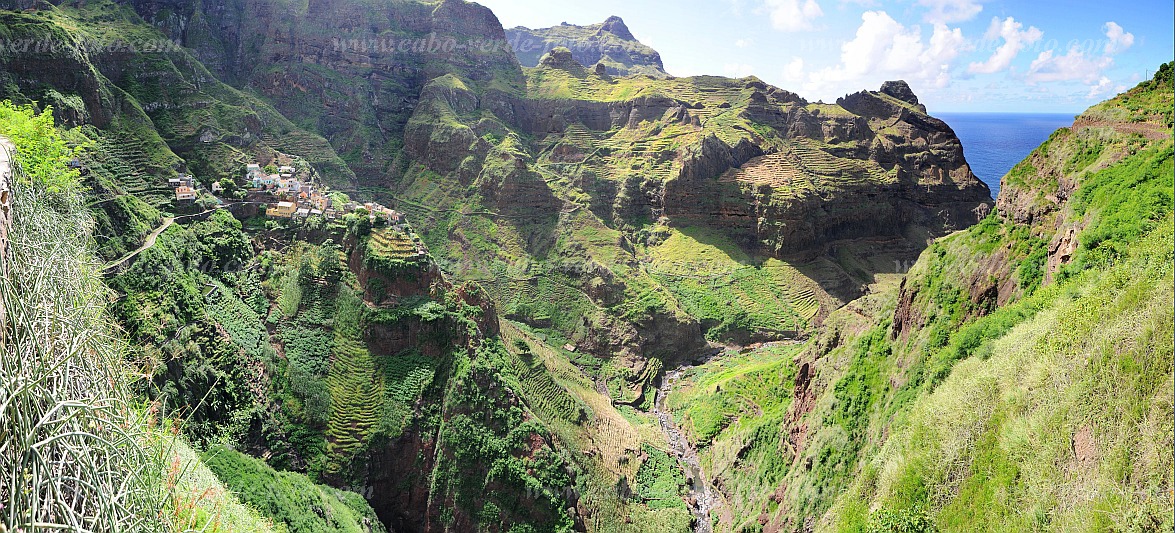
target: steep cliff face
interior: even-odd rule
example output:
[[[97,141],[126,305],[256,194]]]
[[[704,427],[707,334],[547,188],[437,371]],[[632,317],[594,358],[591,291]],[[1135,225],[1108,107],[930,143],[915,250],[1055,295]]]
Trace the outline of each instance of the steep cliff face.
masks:
[[[435,4],[400,0],[385,2],[315,0],[308,3],[273,0],[256,1],[236,0],[222,4],[136,0],[133,7],[147,20],[190,49],[219,76],[237,86],[257,92],[298,125],[315,130],[332,143],[364,185],[385,186],[399,174],[405,161],[400,157],[405,128],[427,81],[451,72],[479,87],[516,90],[521,86],[521,76],[500,24],[489,9],[461,0],[446,0]]]
[[[465,2],[231,0],[226,3],[139,0],[126,4],[91,2],[32,13],[2,13],[13,32],[70,34],[73,24],[157,42],[164,35],[185,45],[161,53],[89,52],[82,47],[0,56],[3,95],[54,103],[59,118],[100,143],[83,158],[97,198],[122,207],[109,214],[111,228],[153,229],[169,190],[151,185],[178,171],[193,170],[202,178],[237,175],[244,160],[301,156],[334,186],[374,196],[408,215],[424,242],[381,228],[305,260],[300,245],[282,249],[280,267],[263,280],[242,276],[214,280],[204,272],[173,288],[177,302],[201,307],[200,283],[226,283],[257,306],[248,313],[217,299],[203,329],[223,360],[235,360],[239,316],[251,317],[249,339],[276,339],[273,370],[253,363],[243,374],[283,395],[262,394],[243,442],[256,454],[338,485],[361,485],[384,521],[405,531],[503,529],[529,522],[539,529],[688,526],[689,514],[669,497],[631,489],[655,462],[645,446],[660,424],[648,411],[662,369],[713,350],[712,344],[801,339],[833,326],[798,376],[786,432],[758,434],[752,448],[768,441],[786,449],[797,466],[838,443],[812,440],[820,423],[806,416],[826,397],[831,371],[818,359],[867,327],[842,316],[876,311],[858,306],[833,314],[886,274],[900,271],[935,238],[974,223],[991,207],[987,189],[971,174],[953,131],[927,114],[907,84],[897,82],[818,105],[755,79],[620,77],[591,68],[599,61],[661,67],[654,53],[584,59],[573,49],[553,49],[522,70],[492,12]],[[1028,290],[1035,271],[985,258],[968,282],[960,318],[975,319]],[[894,337],[920,339],[937,312],[936,292],[910,281],[894,314]],[[1009,183],[1000,211],[1016,221],[1047,218],[1077,189],[1062,185],[1051,208],[1031,188]],[[773,500],[776,524],[826,505],[808,496],[825,473],[795,477],[798,497],[783,486]],[[1059,266],[1073,259],[1077,234],[1060,232],[1038,248],[1011,246],[1005,255]],[[634,41],[622,22],[612,19],[595,30],[597,44]],[[774,469],[784,452],[750,450]],[[329,272],[335,257],[350,273]],[[737,490],[733,474],[721,482]]]
[[[545,54],[559,47],[568,48],[576,62],[593,69],[602,64],[606,74],[616,76],[647,75],[659,78],[668,77],[659,53],[638,41],[620,17],[612,16],[602,23],[584,26],[566,24],[549,28],[531,29],[521,26],[506,30],[506,36],[521,64],[527,67],[537,67]]]
[[[480,92],[454,75],[436,79],[426,87],[404,137],[408,152],[420,165],[396,191],[397,198],[410,200],[446,270],[477,273],[508,316],[556,330],[599,355],[690,353],[701,348],[703,335],[715,339],[767,339],[801,335],[839,304],[858,296],[876,272],[893,272],[916,257],[928,239],[976,223],[991,207],[989,192],[967,167],[959,141],[946,124],[927,115],[905,82],[890,82],[881,91],[852,94],[835,105],[811,104],[796,95],[753,79],[695,78],[662,80],[600,76],[579,64],[570,50],[556,47],[527,72],[526,93]],[[682,265],[698,258],[675,257],[672,264],[658,257],[666,238],[691,228],[708,228],[749,256],[732,263],[760,269],[766,260],[782,261],[816,284],[813,292],[784,297],[784,305],[760,316],[781,311],[790,317],[771,327],[767,319],[717,327],[724,319],[700,310],[712,306],[680,291]],[[791,277],[774,271],[747,292],[775,291]],[[548,297],[532,300],[535,291],[555,295],[556,308],[575,311],[563,320],[551,322]],[[576,292],[544,287],[534,279],[552,276]],[[459,189],[475,183],[475,195]],[[666,339],[683,339],[665,350]],[[572,260],[585,266],[566,268]],[[491,238],[485,224],[496,227]]]
[[[672,218],[698,223],[710,222],[729,229],[737,241],[770,255],[799,255],[838,240],[884,237],[895,238],[943,234],[975,224],[990,208],[990,193],[968,168],[958,139],[946,124],[925,114],[905,82],[888,82],[881,92],[860,92],[838,100],[837,106],[812,106],[792,98],[777,96],[760,87],[753,87],[744,117],[783,133],[780,145],[768,147],[771,153],[750,158],[762,150],[749,143],[732,146],[708,136],[694,152],[685,156],[679,176],[665,185],[666,213]],[[886,89],[909,96],[913,103],[899,100],[886,93]]]
[[[223,84],[198,61],[190,51],[167,41],[164,35],[143,24],[136,14],[112,2],[94,2],[76,6],[67,4],[34,13],[4,13],[6,28],[29,46],[6,51],[0,76],[10,78],[1,97],[52,104],[59,119],[67,125],[92,125],[112,147],[104,155],[122,162],[110,161],[106,166],[145,167],[153,176],[140,185],[145,189],[180,170],[192,171],[209,180],[237,174],[240,152],[268,161],[278,151],[295,152],[342,185],[353,183],[355,177],[321,136],[300,129],[261,100]],[[104,179],[128,186],[126,176],[103,174]],[[86,27],[86,32],[76,30],[77,24]]]
[[[557,529],[569,528],[573,523],[564,494],[544,494],[527,487],[569,483],[575,473],[525,403],[517,389],[501,376],[506,351],[498,335],[498,319],[494,306],[476,285],[453,286],[440,274],[429,256],[402,246],[408,236],[397,242],[396,229],[376,229],[368,235],[350,234],[347,243],[349,266],[363,290],[365,303],[376,308],[364,320],[362,340],[376,363],[375,375],[357,377],[378,383],[414,366],[403,379],[409,382],[428,375],[404,411],[391,410],[383,415],[398,417],[399,429],[364,432],[360,425],[349,436],[362,444],[349,464],[333,480],[337,484],[360,483],[371,488],[367,497],[383,521],[395,531],[420,532],[529,524]],[[405,399],[401,384],[388,383],[390,396]],[[340,404],[334,410],[370,410],[373,406]]]
[[[485,8],[459,0],[425,3],[237,1],[219,5],[143,0],[130,4],[144,20],[185,46],[218,77],[264,99],[292,121],[260,114],[238,125],[227,122],[202,127],[176,96],[152,98],[130,80],[154,75],[163,86],[184,87],[183,81],[112,59],[105,69],[151,104],[144,106],[189,163],[201,163],[199,170],[225,168],[230,146],[272,146],[285,153],[305,153],[327,181],[348,191],[360,187],[414,216],[444,269],[472,279],[495,278],[489,289],[508,314],[538,325],[552,322],[546,304],[578,309],[553,326],[569,339],[605,356],[619,351],[689,353],[705,344],[699,333],[719,338],[698,310],[642,266],[665,236],[690,227],[714,228],[752,257],[789,261],[819,286],[785,325],[759,325],[728,338],[770,337],[804,332],[871,281],[871,275],[910,260],[927,238],[970,224],[984,210],[988,192],[971,174],[950,128],[926,115],[907,85],[892,82],[880,92],[851,94],[836,105],[809,104],[793,94],[755,80],[616,78],[583,67],[572,50],[554,49],[523,73],[496,18]],[[596,44],[633,39],[622,21],[610,19],[592,30]],[[563,295],[553,300],[517,286],[538,276],[554,279],[537,293]],[[207,141],[227,131],[224,150],[209,152]],[[299,126],[323,135],[330,144],[297,133]],[[659,350],[651,339],[686,339]],[[778,282],[757,289],[778,291]]]

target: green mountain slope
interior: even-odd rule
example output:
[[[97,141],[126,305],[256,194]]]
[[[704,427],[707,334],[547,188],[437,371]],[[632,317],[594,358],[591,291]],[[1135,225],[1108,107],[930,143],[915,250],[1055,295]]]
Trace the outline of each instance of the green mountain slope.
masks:
[[[822,333],[796,359],[794,397],[782,423],[756,430],[747,408],[720,409],[716,424],[696,415],[706,405],[727,405],[754,381],[747,377],[714,389],[697,390],[721,375],[705,366],[690,386],[670,395],[670,405],[704,447],[703,460],[727,500],[719,512],[721,531],[806,528],[843,531],[1103,530],[1156,531],[1171,527],[1171,476],[1172,256],[1172,83],[1170,63],[1151,80],[1082,114],[1071,128],[1062,129],[1005,177],[997,210],[977,226],[936,241],[902,280],[894,280],[829,316]],[[772,399],[764,391],[732,404],[754,406]],[[747,460],[767,452],[783,461]]]

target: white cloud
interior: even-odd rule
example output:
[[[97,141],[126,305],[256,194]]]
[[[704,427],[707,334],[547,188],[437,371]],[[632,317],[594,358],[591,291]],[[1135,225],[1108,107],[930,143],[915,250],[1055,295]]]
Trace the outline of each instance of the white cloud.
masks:
[[[633,35],[637,40],[639,42],[649,47],[654,47],[654,39],[650,36],[639,34],[634,33]]]
[[[746,48],[752,45],[754,43],[748,39],[739,39],[734,42],[736,47],[741,48]]]
[[[1131,47],[1134,42],[1134,35],[1125,31],[1121,26],[1111,20],[1105,24],[1104,28],[1108,41],[1104,49],[1105,55],[1110,55],[1122,52]]]
[[[971,20],[982,11],[983,7],[978,1],[970,0],[918,0],[918,4],[931,10],[923,16],[925,21],[934,24],[942,24],[962,22]]]
[[[749,76],[753,74],[754,68],[753,66],[747,64],[733,63],[724,64],[723,72],[727,75],[734,78],[741,78]]]
[[[1113,64],[1113,59],[1107,56],[1097,57],[1087,56],[1079,47],[1074,46],[1064,55],[1056,55],[1052,49],[1040,53],[1036,59],[1030,65],[1027,77],[1028,83],[1034,83],[1079,80],[1087,84],[1095,84],[1102,76],[1102,72]]]
[[[1002,71],[1008,68],[1016,57],[1024,47],[1040,40],[1044,33],[1035,27],[1030,27],[1026,30],[1022,30],[1023,25],[1010,16],[1002,21],[997,17],[993,18],[984,39],[992,41],[998,38],[1002,38],[1004,42],[986,61],[970,63],[968,71],[972,73],[990,74]]]
[[[814,20],[824,15],[823,11],[818,3],[814,0],[765,0],[765,4],[770,16],[773,27],[779,30],[787,32],[794,32],[814,29]]]
[[[878,85],[883,81],[900,78],[939,88],[947,86],[951,79],[950,73],[953,62],[961,52],[968,50],[969,46],[960,29],[936,23],[928,41],[923,41],[919,25],[903,26],[883,11],[867,11],[862,16],[862,23],[853,39],[842,46],[840,65],[809,73],[805,89],[826,96]]]
[[[804,75],[804,62],[802,58],[798,57],[793,57],[791,61],[786,65],[783,71],[783,81],[787,83],[797,83],[803,81]]]
[[[1087,99],[1097,99],[1102,98],[1125,91],[1127,87],[1123,85],[1115,85],[1109,77],[1102,76],[1096,85],[1091,86],[1089,92],[1086,96]]]
[[[1031,63],[1027,77],[1029,83],[1068,81],[1079,81],[1091,86],[1090,98],[1105,93],[1114,85],[1102,74],[1114,64],[1113,54],[1123,51],[1133,45],[1134,36],[1126,31],[1119,25],[1113,22],[1107,22],[1104,27],[1105,34],[1108,40],[1103,50],[1103,55],[1088,54],[1078,46],[1072,46],[1065,55],[1059,55],[1053,50],[1044,51]]]

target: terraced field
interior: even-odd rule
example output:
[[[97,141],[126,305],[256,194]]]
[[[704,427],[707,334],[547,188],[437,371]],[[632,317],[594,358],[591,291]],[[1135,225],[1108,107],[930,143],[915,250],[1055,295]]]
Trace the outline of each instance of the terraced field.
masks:
[[[579,147],[583,149],[590,149],[596,146],[599,141],[595,133],[591,132],[587,127],[579,123],[575,123],[567,127],[561,138],[561,142]]]
[[[739,168],[729,170],[720,178],[720,182],[739,183],[757,186],[764,185],[773,187],[775,197],[797,197],[813,193],[819,189],[831,186],[866,182],[881,183],[892,180],[891,175],[873,161],[860,161],[837,157],[805,141],[791,141],[779,152],[752,159]]]
[[[608,396],[597,391],[593,382],[580,370],[570,363],[565,355],[519,326],[507,321],[501,321],[502,339],[511,351],[518,353],[517,341],[521,340],[526,344],[535,361],[543,365],[546,372],[560,388],[584,405],[587,422],[578,426],[564,425],[565,430],[579,432],[575,439],[584,454],[600,457],[602,463],[617,475],[635,476],[636,465],[629,464],[629,458],[637,455],[640,449],[641,438],[635,427],[616,410]],[[553,403],[564,403],[564,400],[549,400]],[[527,394],[542,394],[535,391]]]
[[[376,362],[380,368],[385,386],[383,393],[384,399],[382,403],[383,413],[380,431],[393,438],[400,435],[419,401],[422,393],[435,379],[437,360],[413,354],[402,354],[396,356],[380,357]]]
[[[355,455],[363,450],[380,421],[380,407],[385,392],[382,374],[377,372],[375,361],[365,346],[358,341],[336,333],[335,346],[327,379],[332,407],[325,434],[327,438],[327,463],[324,469],[325,475],[336,476],[342,474],[346,466],[351,464]]]
[[[156,166],[148,155],[149,151],[148,146],[141,140],[125,134],[115,136],[104,136],[98,143],[97,148],[89,154],[83,164],[88,171],[102,183],[113,184],[118,194],[132,194],[156,207],[171,204],[172,192],[166,181],[168,175],[161,170],[155,173],[145,170]]]
[[[369,251],[379,256],[391,259],[409,259],[417,256],[417,247],[409,236],[393,228],[380,228],[372,231],[368,241]]]
[[[581,423],[590,417],[592,413],[586,404],[571,394],[559,381],[576,382],[576,376],[567,368],[562,369],[558,376],[552,374],[544,362],[544,358],[536,355],[533,351],[549,349],[546,345],[536,346],[534,340],[526,335],[512,323],[509,327],[503,328],[502,341],[509,343],[519,356],[515,363],[524,398],[530,408],[545,420],[559,420],[577,424]],[[522,342],[527,346],[526,350],[521,350],[517,343]]]

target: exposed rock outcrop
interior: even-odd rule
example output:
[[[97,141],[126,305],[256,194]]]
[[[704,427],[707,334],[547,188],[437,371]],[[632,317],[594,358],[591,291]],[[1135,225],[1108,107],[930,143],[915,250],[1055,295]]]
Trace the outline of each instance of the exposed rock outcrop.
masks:
[[[587,66],[596,65],[598,75],[624,76],[640,74],[663,78],[668,77],[658,52],[638,41],[620,17],[612,16],[600,24],[577,26],[565,23],[551,28],[533,29],[518,27],[506,30],[506,36],[523,66],[535,67],[540,65],[545,54],[557,48],[567,49],[578,63]]]

